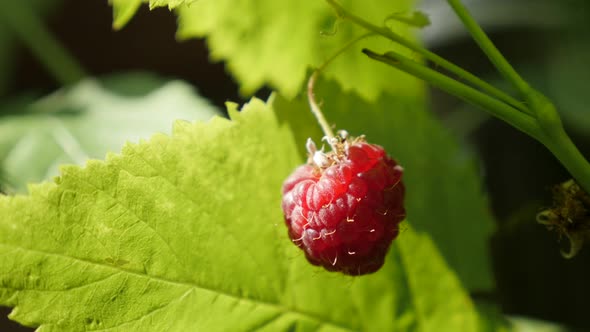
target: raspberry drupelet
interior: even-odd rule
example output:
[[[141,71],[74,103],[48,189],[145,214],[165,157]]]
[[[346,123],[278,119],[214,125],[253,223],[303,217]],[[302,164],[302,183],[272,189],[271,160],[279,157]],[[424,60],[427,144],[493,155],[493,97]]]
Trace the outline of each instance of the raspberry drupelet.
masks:
[[[306,257],[311,264],[322,266],[329,271],[339,271],[348,275],[361,275],[376,272],[383,264],[390,245],[399,233],[399,223],[405,218],[404,197],[405,188],[401,180],[403,169],[392,159],[387,156],[383,148],[377,145],[367,143],[363,137],[349,139],[345,132],[331,142],[335,150],[328,153],[317,151],[314,143],[309,139],[307,146],[309,154],[308,162],[295,170],[285,181],[282,188],[283,197],[282,205],[290,239],[305,252]]]

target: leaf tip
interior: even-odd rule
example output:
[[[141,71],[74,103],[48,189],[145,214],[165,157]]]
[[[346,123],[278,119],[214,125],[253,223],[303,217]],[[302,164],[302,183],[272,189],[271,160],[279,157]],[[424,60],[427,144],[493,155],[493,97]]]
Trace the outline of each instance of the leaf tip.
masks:
[[[239,114],[238,105],[237,103],[228,101],[228,102],[225,103],[225,105],[227,109],[229,117],[231,120],[235,120],[238,114]]]
[[[142,1],[140,0],[110,0],[109,3],[113,8],[113,21],[112,26],[113,30],[118,31],[124,28],[127,24],[132,18],[135,14],[141,5]]]

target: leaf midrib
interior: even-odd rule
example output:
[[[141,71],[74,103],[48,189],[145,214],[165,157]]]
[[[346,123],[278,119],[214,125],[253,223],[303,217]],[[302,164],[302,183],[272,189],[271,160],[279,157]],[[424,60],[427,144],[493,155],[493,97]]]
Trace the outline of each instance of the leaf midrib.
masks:
[[[296,308],[290,307],[283,304],[271,302],[259,299],[238,296],[224,291],[214,289],[193,283],[174,280],[156,276],[145,274],[115,266],[103,264],[103,263],[91,260],[43,250],[28,248],[10,244],[0,243],[0,246],[10,247],[14,249],[31,252],[35,254],[52,256],[75,261],[107,269],[113,270],[142,278],[147,278],[153,281],[170,284],[176,286],[189,287],[201,291],[214,293],[241,301],[250,302],[254,304],[268,306],[274,308],[284,314],[290,313],[302,316],[317,322],[321,325],[330,325],[339,329],[352,332],[357,331],[350,327],[323,317],[318,316],[313,313],[303,311]]]

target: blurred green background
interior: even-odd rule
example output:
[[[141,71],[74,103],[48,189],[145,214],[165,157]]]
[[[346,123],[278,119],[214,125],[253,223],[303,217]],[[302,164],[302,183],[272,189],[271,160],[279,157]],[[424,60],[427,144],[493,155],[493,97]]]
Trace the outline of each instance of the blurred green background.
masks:
[[[6,23],[0,16],[0,188],[9,193],[21,190],[15,183],[46,177],[48,163],[77,162],[87,156],[76,154],[76,146],[63,148],[70,160],[51,153],[60,139],[49,139],[41,134],[59,132],[63,126],[75,137],[70,139],[99,156],[104,154],[104,146],[115,147],[126,138],[144,137],[152,131],[166,130],[168,122],[162,121],[144,105],[136,105],[138,112],[129,116],[106,112],[118,104],[117,96],[131,98],[157,92],[168,79],[181,79],[192,84],[185,89],[195,89],[210,101],[203,118],[214,114],[228,100],[240,102],[245,100],[221,63],[209,63],[207,46],[201,39],[178,43],[174,38],[176,27],[175,17],[164,8],[150,12],[145,5],[125,29],[116,32],[111,29],[112,13],[107,1],[27,0],[27,4],[52,33],[91,75],[99,77],[103,90],[90,86],[87,91],[74,91],[65,97],[58,95],[37,100],[56,91],[60,85]],[[465,105],[456,99],[434,90],[431,99],[432,108],[446,125],[479,157],[482,180],[490,195],[491,208],[498,224],[496,233],[490,241],[496,289],[493,293],[472,294],[475,299],[499,304],[505,314],[555,322],[579,330],[590,330],[590,322],[585,315],[590,294],[589,276],[590,249],[586,248],[574,259],[564,260],[558,251],[568,245],[534,221],[535,214],[550,203],[550,186],[568,179],[568,174],[543,146],[501,122]],[[554,100],[574,141],[586,156],[590,156],[590,94],[586,91],[590,78],[590,4],[585,0],[464,0],[504,54],[531,83]],[[430,48],[467,69],[502,86],[493,68],[466,34],[443,0],[424,0],[420,7],[431,16],[432,25],[423,31],[423,40]],[[10,309],[2,308],[0,315],[0,331],[29,331],[5,319]],[[85,107],[82,101],[112,98],[112,101],[98,108]],[[56,123],[43,121],[43,112],[58,112],[62,120]],[[107,135],[119,137],[96,147],[91,144]],[[150,126],[133,126],[136,119],[155,119]],[[168,112],[165,116],[172,118],[193,118],[197,116]],[[173,102],[197,103],[178,94]],[[35,128],[36,137],[29,139],[30,128]],[[102,128],[103,134],[93,132],[91,127]],[[265,90],[258,94],[264,99],[269,93]]]

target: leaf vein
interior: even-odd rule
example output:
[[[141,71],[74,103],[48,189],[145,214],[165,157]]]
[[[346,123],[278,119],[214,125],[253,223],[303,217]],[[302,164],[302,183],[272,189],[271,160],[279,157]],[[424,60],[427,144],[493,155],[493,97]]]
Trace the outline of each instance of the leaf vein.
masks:
[[[4,244],[0,243],[0,248],[2,246],[30,252],[41,255],[53,256],[68,260],[73,260],[78,262],[96,266],[106,269],[113,270],[141,278],[146,278],[155,281],[175,286],[190,287],[202,291],[222,295],[239,301],[248,302],[254,304],[268,306],[284,313],[290,313],[298,315],[317,322],[321,325],[329,325],[345,331],[355,331],[351,327],[343,325],[342,323],[329,320],[324,317],[317,316],[315,313],[307,312],[297,308],[289,307],[280,303],[275,303],[259,299],[242,297],[231,293],[215,289],[208,288],[194,283],[167,279],[167,278],[142,273],[116,266],[106,265],[102,262],[71,256],[65,254],[43,250],[16,246],[11,244]]]
[[[134,154],[141,159],[146,165],[150,167],[159,174],[158,177],[162,178],[186,198],[194,204],[198,206],[199,204],[194,198],[189,195],[170,179],[162,174],[167,174],[171,172],[163,172],[146,160],[141,153],[137,152]],[[247,246],[239,246],[240,242],[232,231],[222,223],[218,222],[219,223],[213,223],[211,224],[222,228],[237,245],[237,247],[242,249],[241,253],[244,253],[249,256],[251,262],[255,263],[257,270],[265,270],[263,266],[256,258],[252,253]],[[268,277],[264,275],[261,276],[268,281]],[[266,283],[270,285],[270,282]]]
[[[86,183],[94,188],[98,191],[104,193],[108,197],[109,197],[117,204],[125,209],[129,213],[137,220],[143,224],[155,234],[166,246],[172,254],[173,258],[177,261],[178,265],[182,270],[186,276],[188,272],[185,269],[178,255],[170,245],[168,241],[164,239],[162,235],[156,231],[150,223],[145,220],[141,218],[128,206],[116,198],[116,196],[111,195],[105,190],[95,185],[89,181],[81,177],[73,176]]]

